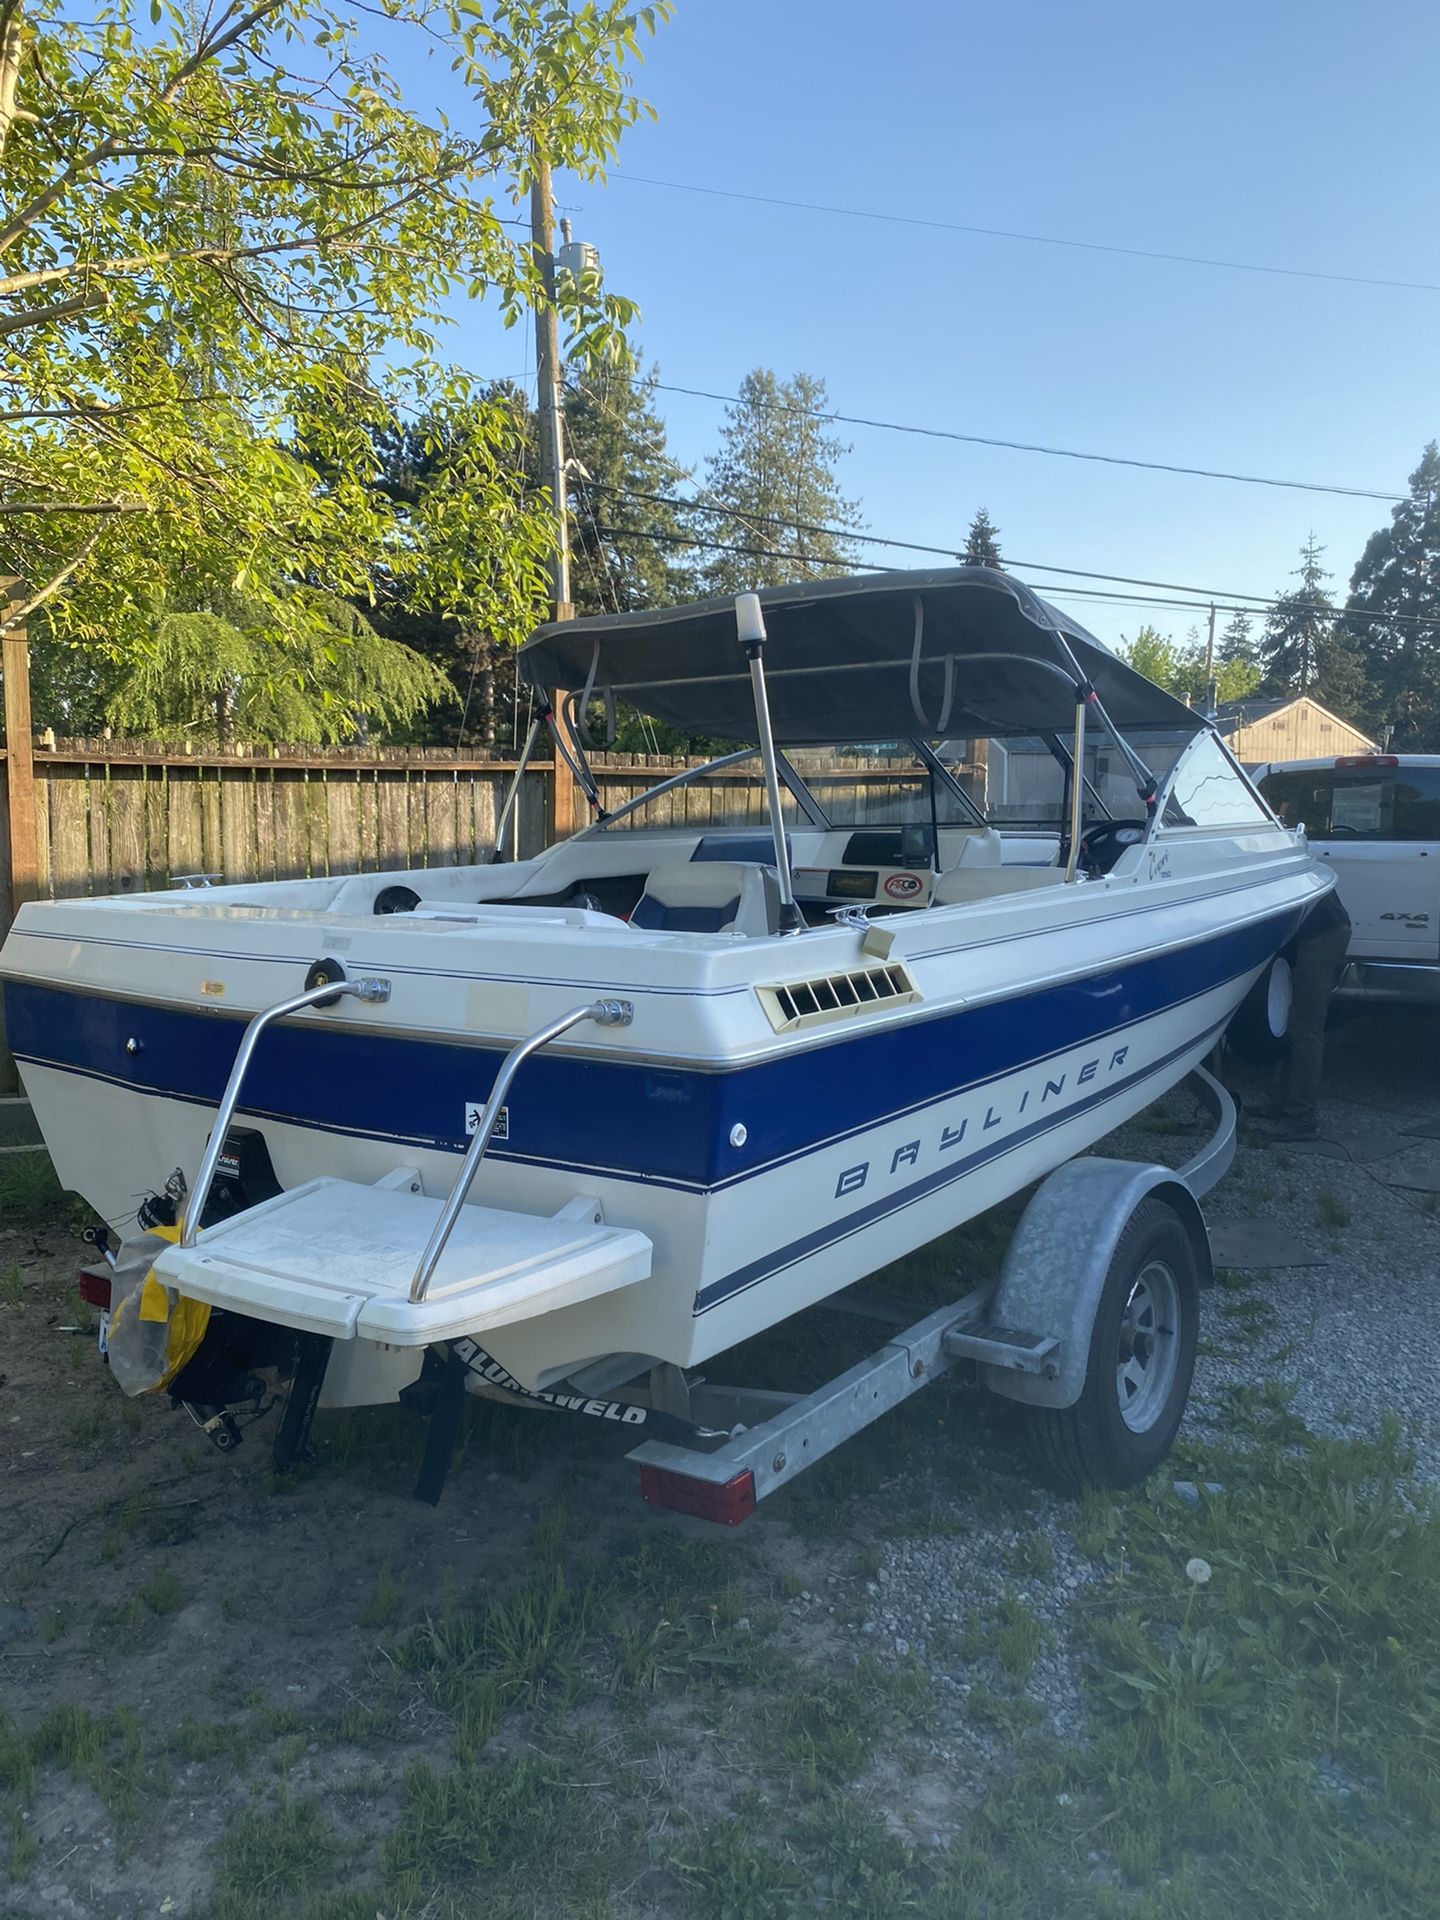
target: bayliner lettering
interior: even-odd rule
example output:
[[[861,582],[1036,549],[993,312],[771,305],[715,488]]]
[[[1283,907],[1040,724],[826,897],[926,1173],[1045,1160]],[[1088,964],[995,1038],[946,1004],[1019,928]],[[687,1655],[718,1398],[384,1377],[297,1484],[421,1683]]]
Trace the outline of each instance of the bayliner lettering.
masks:
[[[958,1125],[943,1121],[938,1130],[899,1145],[890,1154],[887,1178],[895,1178],[903,1169],[918,1168],[926,1151],[927,1138],[936,1159],[963,1143],[974,1119],[980,1134],[1018,1125],[1026,1118],[1064,1097],[1067,1086],[1082,1087],[1117,1073],[1124,1066],[1130,1050],[1128,1045],[1112,1049],[1107,1062],[1099,1055],[1075,1069],[1048,1075],[1023,1089],[1018,1100],[987,1101],[982,1116],[979,1109],[961,1116]],[[834,1196],[836,1200],[862,1191],[871,1177],[872,1162],[864,1161],[842,1171],[837,1179]]]

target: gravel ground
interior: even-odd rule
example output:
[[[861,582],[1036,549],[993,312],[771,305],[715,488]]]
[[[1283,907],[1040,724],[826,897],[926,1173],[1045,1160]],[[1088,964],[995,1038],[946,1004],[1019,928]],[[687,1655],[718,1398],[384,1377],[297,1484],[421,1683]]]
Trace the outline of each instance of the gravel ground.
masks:
[[[1227,1401],[1234,1390],[1280,1381],[1293,1389],[1293,1408],[1313,1431],[1338,1436],[1373,1432],[1386,1412],[1399,1414],[1413,1440],[1420,1476],[1440,1485],[1440,1204],[1426,1188],[1440,1186],[1440,1017],[1360,1016],[1331,1033],[1320,1142],[1302,1147],[1241,1142],[1232,1170],[1204,1202],[1211,1227],[1256,1223],[1312,1264],[1245,1268],[1204,1302],[1201,1351],[1187,1423],[1190,1432],[1223,1434]],[[945,1706],[936,1754],[976,1782],[994,1768],[1014,1729],[1001,1723],[992,1741],[983,1726],[988,1698],[1013,1693],[996,1646],[1005,1611],[1030,1613],[1039,1626],[1039,1653],[1020,1691],[1035,1719],[1064,1740],[1083,1737],[1085,1710],[1071,1625],[1101,1573],[1075,1546],[1075,1504],[1034,1490],[1023,1466],[1000,1452],[977,1463],[990,1482],[989,1499],[928,1476],[932,1533],[885,1543],[867,1615],[852,1627],[858,1647],[923,1662]],[[1178,1095],[1105,1143],[1104,1152],[1180,1164],[1198,1145],[1196,1134],[1168,1130],[1198,1111],[1188,1096]],[[1226,1071],[1236,1095],[1256,1099],[1265,1091],[1262,1075]],[[797,1613],[824,1608],[820,1596],[801,1596]],[[1181,1481],[1182,1499],[1210,1497]]]

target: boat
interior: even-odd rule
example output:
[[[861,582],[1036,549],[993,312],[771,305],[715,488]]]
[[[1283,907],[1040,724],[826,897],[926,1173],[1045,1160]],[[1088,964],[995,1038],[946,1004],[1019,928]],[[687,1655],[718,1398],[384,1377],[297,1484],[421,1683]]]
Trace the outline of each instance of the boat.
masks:
[[[533,858],[468,866],[26,903],[0,951],[6,1033],[59,1177],[125,1242],[145,1227],[170,1233],[142,1262],[169,1295],[213,1309],[199,1349],[167,1384],[224,1443],[225,1408],[263,1360],[295,1371],[307,1407],[436,1401],[436,1379],[626,1419],[625,1383],[676,1377],[994,1207],[1088,1150],[1202,1063],[1248,996],[1280,996],[1284,956],[1329,879],[1270,811],[1209,724],[1008,573],[963,567],[811,582],[687,606],[544,625],[517,656],[540,709],[521,766],[547,732],[596,810],[592,823]],[[605,815],[589,759],[623,707],[736,746]],[[1003,830],[988,816],[984,757],[1040,741],[1055,769],[1055,818]],[[856,747],[894,769],[893,781],[846,786]],[[1163,777],[1146,758],[1146,738],[1173,743]]]

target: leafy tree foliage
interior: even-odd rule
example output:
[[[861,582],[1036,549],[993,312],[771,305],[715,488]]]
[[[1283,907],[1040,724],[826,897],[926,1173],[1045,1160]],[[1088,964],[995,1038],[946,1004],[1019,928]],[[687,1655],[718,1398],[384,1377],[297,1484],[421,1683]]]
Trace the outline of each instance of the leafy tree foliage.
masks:
[[[1362,673],[1353,649],[1337,625],[1335,605],[1324,583],[1332,576],[1320,563],[1324,550],[1311,533],[1301,550],[1301,566],[1294,572],[1300,586],[1280,595],[1268,614],[1260,646],[1266,693],[1308,694],[1345,716],[1356,711],[1362,700]]]
[[[706,465],[706,494],[724,511],[706,519],[703,539],[736,550],[713,552],[703,570],[706,592],[719,595],[846,573],[856,564],[856,549],[846,535],[861,528],[857,504],[842,494],[836,464],[850,449],[822,430],[828,398],[824,381],[802,372],[782,383],[770,369],[757,368],[744,377],[736,403],[728,408],[720,446]]]
[[[1141,627],[1133,641],[1121,644],[1121,655],[1134,668],[1161,687],[1201,708],[1207,697],[1205,648],[1194,632],[1183,645],[1148,624]],[[1259,669],[1247,660],[1217,658],[1214,668],[1217,702],[1243,698],[1254,691],[1259,683]]]
[[[1393,727],[1392,744],[1412,751],[1440,749],[1440,448],[1431,440],[1409,482],[1409,497],[1393,509],[1390,526],[1373,533],[1352,575],[1347,611],[1356,616],[1347,622],[1367,674],[1367,707],[1375,720]]]
[[[541,616],[542,605],[530,601],[519,575],[506,575],[503,563],[540,564],[552,538],[549,508],[535,516],[539,487],[534,415],[521,388],[503,381],[487,388],[466,404],[433,410],[415,421],[395,416],[373,434],[379,482],[395,514],[396,542],[371,568],[368,612],[377,632],[422,654],[445,677],[441,699],[407,725],[404,737],[469,747],[511,745],[511,728],[504,723],[514,692],[512,644],[525,636],[506,619],[510,606],[530,607],[529,625]],[[413,556],[431,553],[431,529],[448,522],[468,563],[440,594],[415,594]],[[490,534],[507,524],[512,536],[497,555]],[[477,491],[473,478],[483,470],[487,484]],[[531,556],[525,537],[533,531],[537,543]]]
[[[999,543],[998,530],[991,521],[986,509],[982,506],[976,512],[971,521],[962,558],[964,564],[1000,568],[1003,564]]]
[[[364,49],[342,0],[223,0],[207,11],[156,0],[141,27],[138,0],[103,0],[77,17],[61,0],[0,0],[0,331],[9,349],[0,401],[0,571],[21,575],[54,637],[139,655],[154,644],[150,608],[171,604],[176,581],[205,600],[237,592],[267,605],[269,644],[298,652],[295,686],[327,625],[295,581],[364,596],[382,558],[412,600],[512,640],[543,598],[544,502],[516,494],[502,450],[508,426],[471,382],[440,361],[436,329],[452,296],[492,297],[511,321],[536,299],[542,279],[529,247],[503,219],[503,196],[526,188],[534,154],[593,178],[640,111],[627,70],[670,0],[631,11],[615,0],[556,7],[533,0],[387,0],[388,31],[446,49],[472,99],[473,138],[410,112],[382,54]],[[405,410],[468,422],[444,486],[400,514],[376,473],[375,434]],[[558,291],[580,352],[607,352],[633,310],[584,281]]]

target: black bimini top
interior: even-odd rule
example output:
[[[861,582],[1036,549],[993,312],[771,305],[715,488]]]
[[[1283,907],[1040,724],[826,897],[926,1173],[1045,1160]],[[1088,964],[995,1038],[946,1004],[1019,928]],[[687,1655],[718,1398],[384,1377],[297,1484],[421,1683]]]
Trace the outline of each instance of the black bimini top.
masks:
[[[1102,643],[1011,576],[982,566],[828,579],[760,592],[767,634],[764,662],[774,736],[781,746],[913,737],[1003,737],[1069,730],[1074,716],[1076,669],[1092,684],[1117,730],[1163,728],[1193,733],[1205,725],[1200,715],[1120,661]],[[610,695],[684,731],[745,740],[757,737],[748,665],[737,636],[734,600],[725,598],[639,613],[598,616],[540,627],[520,651],[520,672],[537,691]]]

